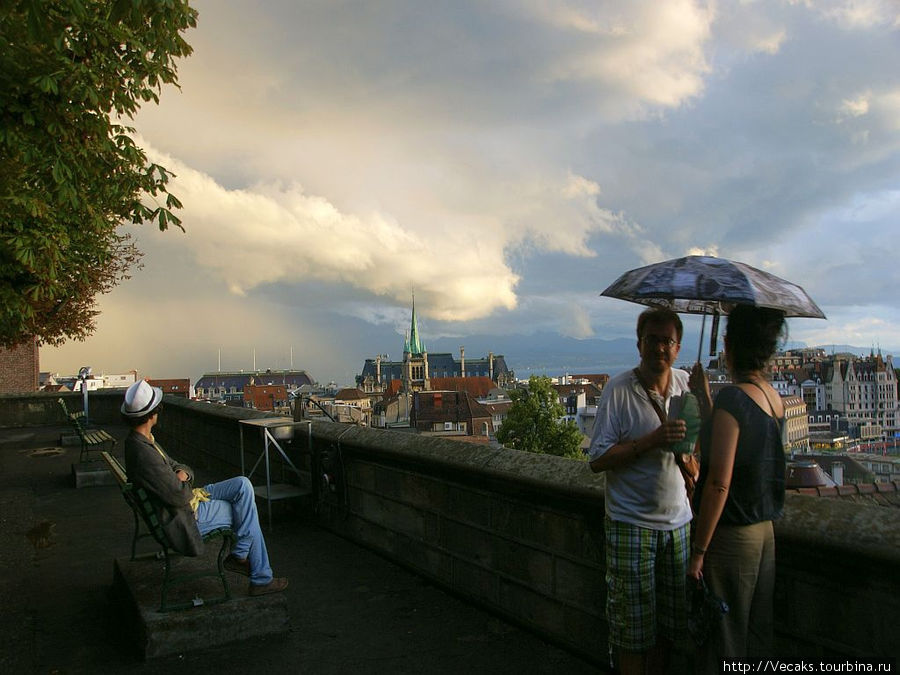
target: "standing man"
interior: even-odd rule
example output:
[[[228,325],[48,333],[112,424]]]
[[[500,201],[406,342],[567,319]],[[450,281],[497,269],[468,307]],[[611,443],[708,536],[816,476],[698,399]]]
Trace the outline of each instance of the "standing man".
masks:
[[[686,634],[686,572],[690,550],[689,529],[692,514],[681,473],[670,445],[683,439],[686,433],[684,420],[660,421],[667,415],[671,399],[689,390],[689,376],[685,371],[672,368],[679,352],[683,329],[679,316],[666,308],[647,309],[638,317],[637,332],[640,366],[612,378],[604,388],[597,409],[594,431],[589,452],[592,472],[606,472],[606,551],[607,613],[610,649],[615,649],[622,674],[665,672],[672,641]],[[703,373],[698,363],[690,379]]]
[[[288,579],[273,577],[259,521],[252,484],[246,477],[240,476],[199,488],[192,488],[193,473],[189,466],[173,461],[153,438],[152,431],[158,420],[161,408],[162,390],[142,380],[128,387],[120,412],[132,430],[125,440],[126,470],[130,481],[147,491],[155,505],[160,522],[174,548],[186,556],[197,556],[203,551],[203,535],[217,528],[228,527],[234,531],[237,539],[224,565],[227,569],[249,577],[249,595],[256,596],[283,591],[288,585]]]

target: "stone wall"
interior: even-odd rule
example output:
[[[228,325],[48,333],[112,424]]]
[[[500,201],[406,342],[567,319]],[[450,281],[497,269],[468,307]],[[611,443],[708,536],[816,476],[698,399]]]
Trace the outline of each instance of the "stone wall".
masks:
[[[315,463],[306,453],[310,441],[303,423],[287,452],[315,475],[328,472],[336,489],[322,489],[314,479],[316,516],[321,524],[406,566],[447,589],[601,663],[605,655],[603,508],[604,480],[579,462],[391,431],[316,422],[310,424]],[[801,657],[896,657],[893,631],[900,618],[900,524],[896,509],[788,493],[786,516],[777,524],[778,572],[775,597],[779,655]],[[172,454],[198,467],[233,476],[240,468],[239,419],[262,416],[259,412],[167,398],[157,437]],[[117,422],[121,393],[109,394],[92,393],[92,417]],[[259,432],[244,431],[246,462],[259,455]]]

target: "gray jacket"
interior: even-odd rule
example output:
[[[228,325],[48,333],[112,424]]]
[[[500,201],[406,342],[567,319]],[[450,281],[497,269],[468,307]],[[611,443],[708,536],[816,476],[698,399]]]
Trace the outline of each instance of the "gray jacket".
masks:
[[[188,556],[197,556],[203,552],[204,545],[191,507],[193,472],[188,466],[174,461],[157,445],[133,429],[124,442],[126,469],[129,481],[145,490],[156,507],[158,518],[169,540],[176,551]],[[180,470],[185,471],[191,479],[183,483],[175,473]]]

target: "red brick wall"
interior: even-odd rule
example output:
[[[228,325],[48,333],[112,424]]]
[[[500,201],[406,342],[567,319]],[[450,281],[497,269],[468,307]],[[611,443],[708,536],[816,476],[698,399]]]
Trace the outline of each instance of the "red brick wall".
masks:
[[[27,341],[12,349],[0,348],[0,393],[19,393],[37,391],[39,384],[39,357],[37,339]]]

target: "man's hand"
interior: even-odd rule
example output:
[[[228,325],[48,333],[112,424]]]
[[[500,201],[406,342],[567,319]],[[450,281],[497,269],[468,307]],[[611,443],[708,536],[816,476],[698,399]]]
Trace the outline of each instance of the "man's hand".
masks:
[[[183,482],[188,482],[189,480],[189,475],[183,470],[177,470],[176,475],[182,483]]]
[[[651,447],[658,447],[668,446],[676,442],[683,440],[686,434],[686,424],[684,420],[679,419],[665,422],[650,434],[650,443]]]

